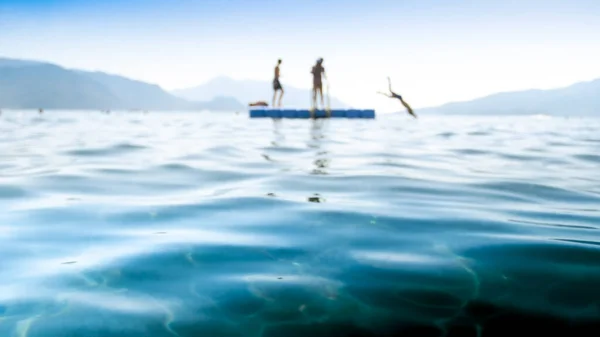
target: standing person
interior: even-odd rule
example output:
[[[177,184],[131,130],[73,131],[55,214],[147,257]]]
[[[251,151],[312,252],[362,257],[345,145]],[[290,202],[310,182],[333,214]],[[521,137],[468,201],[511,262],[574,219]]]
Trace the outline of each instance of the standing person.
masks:
[[[321,103],[324,109],[324,101],[322,87],[322,75],[327,79],[323,65],[322,67],[323,58],[319,58],[316,63],[313,67],[311,71],[313,78],[313,102],[312,100],[313,105],[313,109],[317,109],[317,91],[320,93]]]
[[[282,97],[284,93],[284,89],[282,87],[279,79],[280,75],[280,66],[283,60],[279,59],[276,68],[275,66],[273,85],[274,92],[273,97],[272,106],[275,107],[275,103],[277,94],[277,91],[280,91],[279,101],[279,105],[277,106],[281,107],[281,103]]]
[[[388,76],[388,82],[390,95],[382,92],[377,92],[388,97],[393,98],[399,99],[400,101],[407,110],[407,112],[415,118],[417,118],[412,109],[403,99],[400,95],[392,91],[391,82],[390,78]]]

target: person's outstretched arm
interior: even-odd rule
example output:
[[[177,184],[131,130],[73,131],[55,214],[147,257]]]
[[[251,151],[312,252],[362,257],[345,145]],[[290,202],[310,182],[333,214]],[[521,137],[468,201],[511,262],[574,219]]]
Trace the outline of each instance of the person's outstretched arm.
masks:
[[[391,94],[384,93],[380,91],[379,91],[376,93],[383,95],[387,97],[393,98],[395,96],[389,95]]]

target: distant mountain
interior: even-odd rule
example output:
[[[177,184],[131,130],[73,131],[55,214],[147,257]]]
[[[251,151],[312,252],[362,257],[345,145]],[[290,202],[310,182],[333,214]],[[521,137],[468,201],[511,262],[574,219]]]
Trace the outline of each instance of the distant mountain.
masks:
[[[264,100],[270,103],[272,98],[271,82],[246,80],[238,81],[225,77],[218,77],[198,87],[174,91],[172,95],[156,85],[104,73],[68,69],[45,62],[0,58],[0,108],[29,109],[99,109],[125,110],[132,109],[155,110],[223,110],[234,111],[244,109],[250,101]],[[417,113],[460,114],[467,115],[514,115],[537,114],[560,115],[593,115],[600,116],[600,79],[579,83],[564,88],[549,90],[531,90],[496,94],[470,101],[449,103],[438,107],[417,109]],[[310,103],[311,95],[310,90],[295,88],[284,84],[285,92],[283,103],[285,107],[307,108]],[[330,105],[334,108],[348,108],[346,104],[332,97]]]
[[[0,107],[5,108],[32,109],[38,108],[57,109],[66,109],[105,108],[119,105],[121,100],[106,87],[81,75],[50,64],[29,64],[18,66],[14,62],[8,67],[0,67]]]
[[[530,90],[513,92],[499,93],[470,101],[449,103],[438,107],[418,109],[422,113],[431,113],[451,115],[461,114],[466,115],[521,115],[536,114],[559,115],[593,115],[600,116],[600,79],[579,83],[563,88],[548,90]]]
[[[233,111],[245,109],[247,105],[243,105],[236,99],[230,96],[216,96],[211,99],[202,103],[203,109],[211,110],[215,111],[222,110]]]
[[[28,66],[39,65],[50,65],[50,63],[43,62],[39,61],[34,61],[26,60],[14,59],[0,58],[0,68],[16,68]]]
[[[65,69],[59,66],[47,63],[0,58],[0,108],[33,109],[39,108],[52,109],[114,109],[173,110],[241,110],[246,106],[230,97],[217,97],[205,102],[193,102],[172,95],[156,85],[104,73]]]
[[[236,80],[226,77],[217,77],[204,84],[194,87],[172,91],[173,94],[182,98],[190,100],[206,100],[221,95],[226,94],[233,97],[244,104],[255,101],[263,100],[271,104],[273,94],[272,83],[268,81],[244,80]],[[312,95],[311,90],[295,88],[285,84],[282,78],[282,84],[285,91],[282,102],[285,107],[298,108],[308,108],[311,103]],[[334,97],[330,97],[332,108],[348,108],[348,105]]]
[[[140,109],[145,110],[156,109],[160,110],[165,109],[187,109],[193,107],[193,103],[174,96],[166,92],[157,85],[150,84],[143,82],[129,79],[124,77],[98,72],[76,71],[79,73],[107,88],[119,98],[119,107],[123,108]]]

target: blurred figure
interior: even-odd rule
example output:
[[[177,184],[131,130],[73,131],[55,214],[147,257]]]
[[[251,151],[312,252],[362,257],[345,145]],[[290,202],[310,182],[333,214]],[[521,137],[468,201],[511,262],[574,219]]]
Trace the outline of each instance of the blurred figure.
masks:
[[[276,67],[275,68],[274,78],[273,83],[273,87],[274,91],[272,105],[274,107],[276,106],[275,102],[276,102],[277,91],[280,91],[279,102],[278,106],[281,107],[281,103],[282,97],[284,93],[284,89],[282,87],[279,79],[280,75],[280,66],[283,60],[279,59]]]
[[[322,89],[322,75],[327,79],[323,65],[322,67],[323,58],[319,58],[316,63],[313,67],[311,71],[313,78],[313,91],[312,89],[313,97],[312,103],[313,105],[313,109],[317,109],[317,92],[320,92],[321,104],[324,109],[324,101]]]
[[[42,108],[41,108],[38,110],[39,114],[43,114],[43,112],[44,112]]]
[[[263,101],[258,101],[256,102],[249,103],[249,106],[253,107],[258,106],[267,107],[268,105],[269,104]]]
[[[388,97],[392,98],[396,98],[400,100],[400,101],[407,110],[409,114],[416,118],[418,117],[414,114],[414,113],[411,107],[405,102],[401,96],[397,94],[392,91],[391,82],[390,78],[388,76],[388,82],[390,95],[382,92],[377,92]]]

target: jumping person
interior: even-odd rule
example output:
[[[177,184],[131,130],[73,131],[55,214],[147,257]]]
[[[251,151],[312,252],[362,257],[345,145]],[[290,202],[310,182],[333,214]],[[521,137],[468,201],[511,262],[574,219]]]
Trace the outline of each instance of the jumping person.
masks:
[[[390,78],[388,77],[389,90],[390,94],[382,93],[384,92],[377,92],[388,97],[392,98],[396,98],[400,100],[400,101],[407,110],[409,114],[416,118],[418,117],[414,114],[414,113],[411,107],[405,102],[401,96],[397,94],[392,91],[391,82]]]
[[[323,65],[322,67],[323,58],[319,58],[316,63],[313,67],[311,71],[313,78],[313,91],[312,89],[313,97],[313,108],[316,109],[317,107],[317,91],[320,93],[321,103],[324,108],[324,101],[322,87],[322,75],[327,79]]]
[[[273,96],[272,106],[275,107],[275,103],[277,94],[277,91],[280,91],[279,102],[279,107],[281,107],[281,103],[282,97],[284,93],[284,89],[283,89],[279,80],[280,74],[280,66],[283,60],[279,59],[276,67],[275,68],[273,84],[274,93]]]

